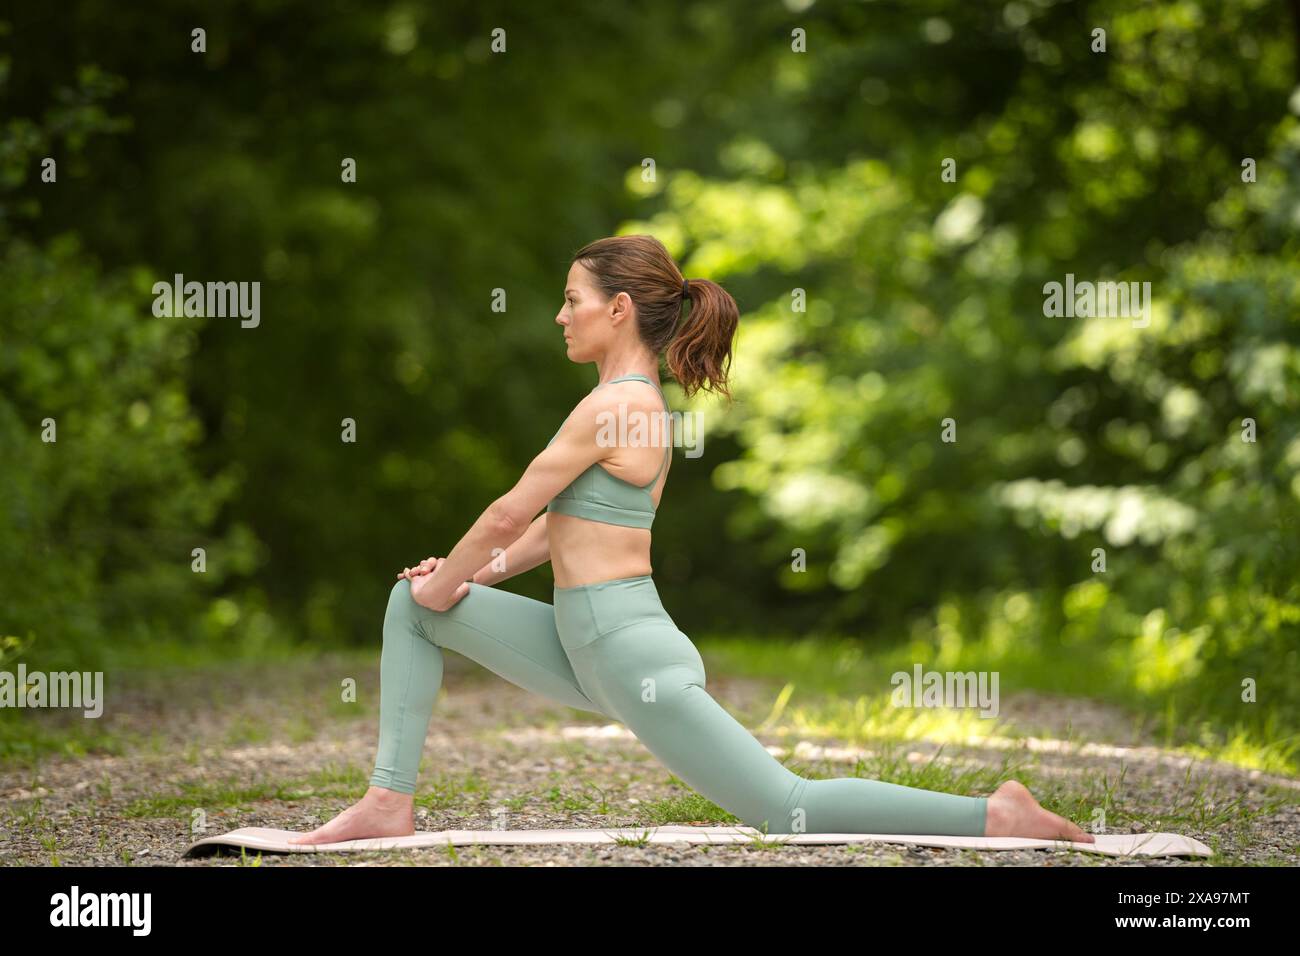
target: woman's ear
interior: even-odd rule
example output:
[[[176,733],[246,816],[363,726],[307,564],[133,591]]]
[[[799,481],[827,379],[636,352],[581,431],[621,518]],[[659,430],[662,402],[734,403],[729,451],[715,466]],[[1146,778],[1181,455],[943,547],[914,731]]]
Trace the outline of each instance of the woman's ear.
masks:
[[[632,302],[629,295],[625,292],[618,292],[611,301],[611,316],[616,324],[620,321],[629,318],[632,314]]]

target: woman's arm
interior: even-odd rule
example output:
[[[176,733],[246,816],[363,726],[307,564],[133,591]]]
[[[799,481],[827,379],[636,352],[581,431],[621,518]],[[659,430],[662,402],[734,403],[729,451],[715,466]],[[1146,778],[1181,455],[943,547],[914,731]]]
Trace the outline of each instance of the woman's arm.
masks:
[[[414,578],[411,593],[416,602],[437,611],[447,610],[469,590],[468,580],[491,561],[495,548],[507,549],[528,532],[534,520],[550,501],[591,465],[609,456],[611,451],[597,442],[597,434],[603,427],[596,414],[613,415],[613,397],[596,389],[581,401],[557,434],[553,443],[535,457],[513,488],[488,506],[448,555],[431,574]]]
[[[546,520],[548,514],[544,512],[534,520],[522,537],[508,547],[503,553],[475,572],[472,580],[480,585],[490,586],[536,567],[550,560],[549,543]]]

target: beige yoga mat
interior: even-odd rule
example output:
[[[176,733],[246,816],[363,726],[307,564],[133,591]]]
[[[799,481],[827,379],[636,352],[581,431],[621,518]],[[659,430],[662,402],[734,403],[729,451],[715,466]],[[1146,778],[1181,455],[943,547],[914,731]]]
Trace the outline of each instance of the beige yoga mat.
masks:
[[[454,830],[416,833],[410,836],[374,838],[305,846],[289,844],[287,839],[301,832],[252,826],[199,840],[188,847],[184,856],[198,856],[220,852],[227,847],[279,853],[310,852],[351,852],[444,846],[491,845],[606,844],[624,840],[652,843],[728,844],[747,843],[761,839],[768,843],[815,844],[884,843],[987,850],[1041,849],[1071,849],[1121,857],[1210,856],[1213,850],[1191,837],[1170,833],[1095,835],[1096,844],[1011,837],[958,837],[954,836],[844,833],[771,834],[764,837],[758,830],[747,826],[713,827],[672,825],[643,828],[596,829]]]

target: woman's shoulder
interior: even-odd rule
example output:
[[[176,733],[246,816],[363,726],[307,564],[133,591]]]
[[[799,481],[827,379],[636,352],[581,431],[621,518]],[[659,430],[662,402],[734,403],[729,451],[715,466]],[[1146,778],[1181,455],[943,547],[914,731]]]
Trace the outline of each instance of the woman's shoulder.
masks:
[[[581,426],[585,421],[598,438],[602,430],[622,420],[635,422],[638,416],[649,416],[664,413],[667,409],[667,399],[655,384],[639,378],[609,382],[597,387],[580,399],[548,443],[552,443],[569,423]]]
[[[661,414],[668,408],[666,397],[650,383],[639,379],[633,379],[609,383],[586,396],[575,409],[575,413],[591,416],[598,426],[608,423],[612,418],[647,417]]]

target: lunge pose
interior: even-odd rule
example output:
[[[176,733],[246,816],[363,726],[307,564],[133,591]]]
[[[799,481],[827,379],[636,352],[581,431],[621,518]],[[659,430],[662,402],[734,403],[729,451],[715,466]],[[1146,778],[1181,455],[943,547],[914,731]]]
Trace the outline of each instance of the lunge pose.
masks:
[[[1080,827],[1040,807],[1022,784],[1007,780],[990,796],[955,795],[861,778],[811,779],[788,770],[708,693],[702,658],[662,605],[650,564],[650,531],[671,464],[671,421],[658,380],[660,354],[688,397],[703,386],[729,397],[726,379],[739,312],[733,298],[712,280],[686,280],[662,244],[649,235],[598,239],[574,255],[557,321],[563,330],[569,360],[596,364],[600,382],[576,407],[512,488],[488,507],[448,555],[403,570],[390,594],[383,626],[379,742],[369,789],[359,802],[295,842],[312,843],[412,834],[414,790],[429,722],[442,680],[445,649],[468,657],[518,686],[557,702],[622,722],[668,770],[746,824],[768,833],[839,832],[1031,837],[1093,841]],[[493,584],[550,560],[555,575],[553,605],[498,589]]]

